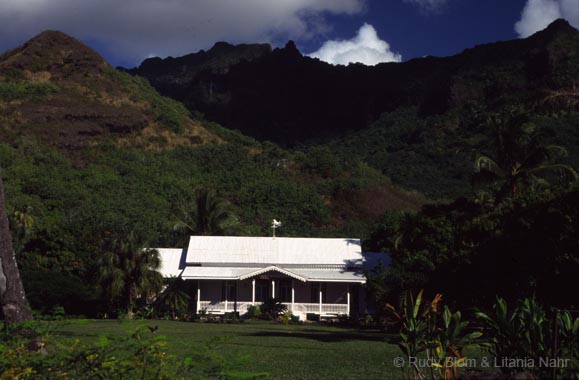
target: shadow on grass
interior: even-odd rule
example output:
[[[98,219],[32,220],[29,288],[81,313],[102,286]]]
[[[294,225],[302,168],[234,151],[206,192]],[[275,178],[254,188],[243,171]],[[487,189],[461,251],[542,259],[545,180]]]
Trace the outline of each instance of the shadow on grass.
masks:
[[[53,334],[62,337],[76,338],[80,337],[97,338],[103,335],[115,335],[111,333],[100,333],[96,332],[92,333],[86,332],[80,332],[74,331],[76,332],[68,331],[58,331]]]
[[[276,338],[289,338],[293,339],[298,338],[314,340],[321,342],[330,343],[350,341],[362,341],[385,342],[386,340],[384,335],[376,334],[368,334],[341,332],[332,332],[311,330],[306,332],[278,332],[268,331],[256,332],[245,336],[249,336],[265,338],[269,337]]]

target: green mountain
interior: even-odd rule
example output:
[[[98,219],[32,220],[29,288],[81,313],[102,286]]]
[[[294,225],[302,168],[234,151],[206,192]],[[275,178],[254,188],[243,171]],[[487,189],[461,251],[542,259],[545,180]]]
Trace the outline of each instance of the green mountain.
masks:
[[[97,53],[73,38],[56,31],[47,31],[35,37],[23,45],[0,55],[0,99],[1,123],[0,136],[3,141],[13,142],[23,138],[36,138],[49,145],[67,147],[73,150],[101,141],[108,140],[118,143],[158,146],[161,140],[173,145],[190,145],[192,140],[197,143],[204,141],[220,141],[217,137],[191,118],[182,105],[170,99],[160,97],[152,87],[145,81],[122,74],[115,70]]]
[[[469,179],[477,152],[488,152],[492,147],[494,136],[487,122],[490,117],[512,107],[527,107],[540,126],[551,128],[554,142],[566,146],[569,152],[568,163],[579,165],[579,141],[576,115],[560,105],[546,104],[542,101],[552,92],[572,88],[579,78],[579,32],[563,20],[557,20],[544,30],[527,38],[477,46],[452,57],[425,57],[402,63],[386,63],[371,67],[358,64],[335,66],[302,55],[291,41],[283,48],[269,52],[255,44],[253,54],[231,59],[237,48],[229,46],[226,53],[228,65],[212,66],[222,48],[217,46],[208,51],[177,58],[147,60],[129,72],[146,78],[162,93],[183,102],[189,109],[203,113],[207,118],[261,140],[269,140],[288,147],[325,144],[339,158],[356,157],[389,177],[398,185],[425,193],[434,198],[452,198],[470,192]]]
[[[283,220],[284,228],[277,233],[281,236],[367,236],[373,224],[386,210],[417,210],[425,201],[424,197],[392,185],[387,177],[357,159],[342,160],[326,149],[313,148],[307,153],[285,150],[272,143],[262,142],[224,128],[188,111],[182,104],[162,96],[145,80],[112,68],[101,56],[78,41],[60,32],[48,31],[35,37],[23,45],[0,55],[0,167],[5,186],[7,207],[19,262],[34,305],[38,307],[50,302],[81,311],[85,295],[96,293],[85,288],[95,280],[97,260],[108,242],[135,230],[145,237],[149,246],[180,246],[184,239],[174,228],[180,212],[194,212],[196,195],[199,190],[210,190],[230,204],[244,234],[268,236],[272,218]],[[215,58],[211,64],[222,65],[225,60]],[[79,293],[71,296],[70,289],[77,289]],[[222,43],[223,50],[231,47]]]

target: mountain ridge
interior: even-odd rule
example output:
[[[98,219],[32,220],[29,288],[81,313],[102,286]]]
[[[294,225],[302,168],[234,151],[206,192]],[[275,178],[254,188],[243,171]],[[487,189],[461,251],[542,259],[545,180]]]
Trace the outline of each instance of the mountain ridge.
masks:
[[[579,32],[563,20],[557,20],[545,29],[527,38],[479,45],[453,56],[416,58],[402,63],[382,63],[372,67],[356,64],[336,66],[302,55],[291,43],[251,60],[240,60],[223,72],[201,69],[192,81],[165,80],[176,74],[159,66],[155,69],[164,72],[162,78],[142,67],[129,70],[133,74],[145,77],[164,95],[172,97],[184,103],[189,109],[202,112],[210,119],[261,140],[270,140],[285,146],[292,146],[312,140],[326,139],[364,128],[379,118],[382,113],[391,112],[401,107],[417,107],[421,115],[428,116],[441,114],[478,103],[484,103],[491,109],[497,109],[510,102],[533,102],[543,90],[561,88],[568,84],[568,72],[576,79],[579,75],[579,54],[574,53],[579,43]]]

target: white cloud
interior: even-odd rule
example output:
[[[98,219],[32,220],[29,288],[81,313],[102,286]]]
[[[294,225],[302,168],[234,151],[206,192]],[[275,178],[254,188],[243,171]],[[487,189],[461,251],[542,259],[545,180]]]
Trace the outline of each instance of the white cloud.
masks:
[[[310,57],[317,58],[328,63],[345,65],[358,62],[368,65],[375,65],[382,62],[401,62],[401,55],[391,51],[388,43],[378,37],[377,33],[373,26],[365,23],[359,30],[357,35],[352,40],[334,40],[326,41],[319,50],[309,55]]]
[[[547,27],[553,21],[559,18],[564,18],[577,28],[579,25],[579,2],[576,0],[528,0],[521,14],[521,19],[515,25],[515,30],[520,37],[526,37]]]
[[[61,30],[85,41],[91,41],[105,48],[105,52],[125,60],[139,61],[153,51],[162,56],[183,54],[209,47],[216,41],[223,40],[234,43],[259,41],[268,42],[277,38],[309,38],[327,29],[325,14],[359,14],[365,10],[367,0],[149,0],[0,0],[0,48],[11,48],[45,29]]]

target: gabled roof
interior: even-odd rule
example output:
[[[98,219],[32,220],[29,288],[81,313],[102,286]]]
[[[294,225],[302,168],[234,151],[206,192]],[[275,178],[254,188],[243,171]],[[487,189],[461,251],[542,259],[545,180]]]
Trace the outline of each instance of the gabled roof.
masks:
[[[293,264],[322,265],[349,265],[363,261],[362,260],[360,239],[345,239],[258,237],[228,237],[206,236],[190,236],[186,259],[186,264],[197,264],[201,263],[216,264],[253,264],[274,265]]]
[[[275,271],[304,282],[321,282],[319,281],[336,282],[365,283],[366,281],[362,271],[330,270],[313,270],[295,269],[288,270],[283,268],[275,267],[258,268],[256,267],[215,267],[193,266],[188,266],[183,271],[181,275],[182,279],[201,280],[242,280],[251,278],[269,272]]]
[[[162,261],[161,273],[166,277],[179,275],[186,279],[213,280],[244,280],[270,272],[276,272],[301,281],[317,281],[362,283],[366,281],[363,271],[375,268],[380,260],[385,267],[391,263],[389,255],[382,253],[362,253],[359,239],[282,238],[260,237],[215,237],[191,236],[187,250],[164,248],[158,248]]]
[[[242,280],[256,276],[267,272],[274,271],[284,274],[288,276],[299,280],[303,282],[306,282],[306,278],[303,277],[293,272],[286,269],[275,266],[267,266],[269,267],[261,268],[259,269],[245,274],[239,277],[239,280]]]

